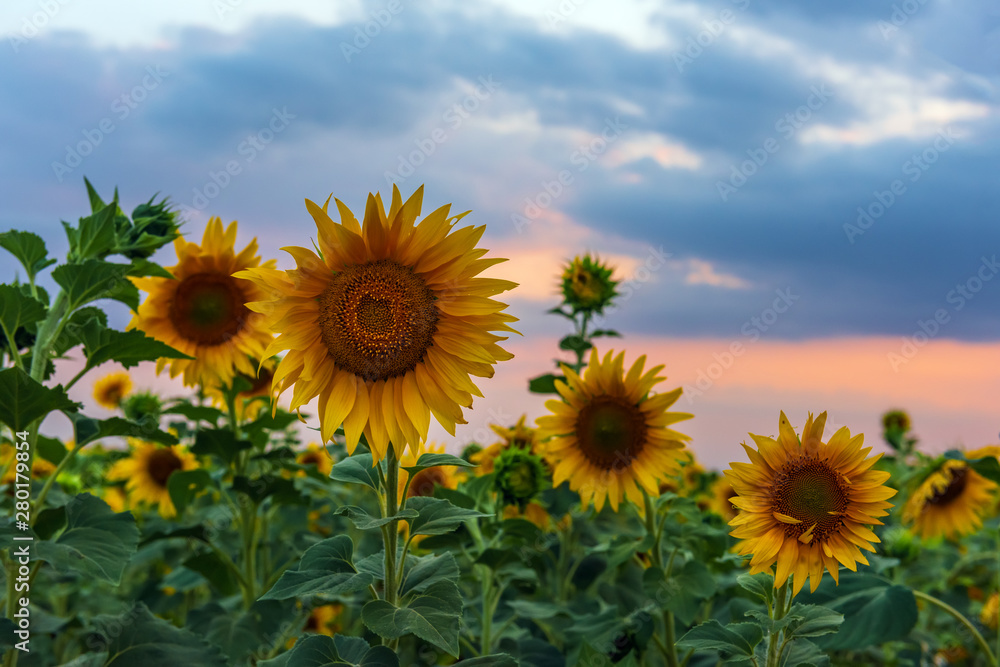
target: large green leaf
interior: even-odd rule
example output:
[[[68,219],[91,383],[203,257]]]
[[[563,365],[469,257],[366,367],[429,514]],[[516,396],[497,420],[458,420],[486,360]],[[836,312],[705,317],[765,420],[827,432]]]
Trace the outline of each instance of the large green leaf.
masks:
[[[167,622],[152,615],[144,604],[138,603],[135,607],[119,616],[99,616],[94,620],[102,640],[91,639],[89,645],[93,651],[98,645],[109,654],[104,667],[177,667],[181,665],[204,667],[227,667],[228,663],[218,647],[209,644],[189,630],[177,628]]]
[[[35,323],[45,318],[47,310],[44,304],[33,298],[24,294],[15,286],[0,283],[0,328],[8,341],[13,341],[18,328]]]
[[[404,576],[401,589],[401,595],[405,595],[411,592],[422,592],[438,581],[457,581],[461,575],[457,562],[451,552],[438,555],[431,554],[419,557],[412,557],[407,561],[412,564]]]
[[[407,501],[406,511],[415,510],[419,515],[410,522],[410,531],[412,535],[441,535],[454,531],[467,520],[490,516],[479,512],[459,507],[444,499],[428,497],[413,497]]]
[[[239,581],[230,566],[214,551],[205,551],[185,559],[182,563],[183,567],[178,570],[186,569],[200,575],[214,587],[224,596],[232,595],[239,591]]]
[[[83,415],[77,412],[65,412],[66,416],[70,419],[74,426],[74,434],[76,445],[80,447],[102,438],[111,437],[132,437],[167,445],[173,445],[178,443],[177,438],[171,434],[160,430],[151,422],[139,424],[117,416],[102,420],[97,420]]]
[[[43,238],[31,232],[11,230],[0,234],[0,246],[6,249],[18,259],[27,272],[29,279],[33,280],[38,273],[57,261],[47,258],[47,251]]]
[[[71,401],[61,385],[54,388],[48,388],[31,378],[24,370],[17,368],[10,368],[0,371],[0,420],[15,432],[23,431],[30,423],[56,410],[74,410],[78,405]]]
[[[52,272],[52,277],[65,291],[71,310],[99,299],[112,298],[121,301],[134,310],[138,308],[138,293],[126,277],[129,265],[115,264],[95,259],[88,259],[80,263],[59,265]]]
[[[419,515],[416,510],[409,508],[404,509],[392,517],[377,517],[370,514],[362,508],[357,506],[340,506],[332,513],[335,515],[346,515],[354,524],[358,529],[365,530],[370,530],[381,527],[390,523],[405,519],[413,519]]]
[[[403,467],[411,476],[430,468],[440,466],[450,466],[471,468],[477,465],[458,457],[449,454],[435,453],[425,453],[420,456],[415,465]]]
[[[62,572],[71,572],[108,581],[116,585],[120,583],[123,571],[138,544],[139,534],[133,515],[129,512],[114,513],[104,501],[88,493],[74,497],[66,507],[67,527],[55,541],[41,541],[36,544],[36,553],[39,559],[46,561]]]
[[[817,604],[843,614],[845,620],[837,633],[823,638],[815,642],[825,650],[858,649],[906,637],[916,623],[918,614],[913,592],[907,587],[892,584],[888,581],[868,574],[843,573],[838,587],[832,580],[824,579],[813,594],[802,594],[801,600],[805,603]]]
[[[320,594],[327,595],[341,595],[365,589],[374,582],[374,578],[370,573],[358,572],[353,563],[353,543],[350,538],[344,535],[338,535],[315,544],[305,551],[296,569],[285,571],[277,582],[261,599],[286,599]]]
[[[74,228],[63,222],[70,245],[70,258],[74,260],[82,260],[90,258],[101,258],[111,253],[115,246],[116,234],[115,219],[119,209],[116,200],[84,218],[80,218],[78,226]]]
[[[330,473],[330,478],[340,482],[361,484],[377,490],[380,486],[380,479],[373,463],[373,457],[369,452],[351,456],[335,464]]]
[[[253,446],[249,440],[237,440],[230,429],[200,429],[197,433],[195,442],[189,451],[198,455],[214,455],[230,466],[242,450],[248,450]]]
[[[669,577],[664,577],[664,571],[658,567],[651,567],[644,572],[643,581],[646,592],[664,609],[673,612],[685,625],[689,625],[694,621],[703,601],[714,593],[717,586],[715,578],[705,565],[698,561],[692,560],[687,562],[680,568],[675,568]]]
[[[296,614],[295,603],[270,600],[263,601],[258,600],[246,611],[234,614],[216,603],[210,603],[189,613],[186,622],[187,627],[213,644],[222,648],[229,657],[233,665],[247,664],[250,652],[271,649],[283,635],[282,628]]]
[[[780,660],[780,667],[826,667],[830,666],[830,660],[816,644],[807,639],[797,637],[786,646]]]
[[[146,361],[155,361],[160,358],[183,359],[193,359],[189,356],[166,344],[147,336],[139,330],[132,330],[123,332],[101,326],[99,322],[92,319],[78,330],[77,334],[84,343],[84,351],[87,358],[86,369],[92,369],[108,361],[116,361],[127,369]]]
[[[724,627],[716,620],[712,619],[694,628],[684,635],[677,643],[678,647],[697,651],[718,650],[737,656],[749,658],[754,655],[754,647],[763,639],[763,630],[755,623],[732,623]]]
[[[533,393],[550,394],[554,394],[558,393],[555,387],[555,381],[558,380],[565,382],[565,377],[560,375],[555,375],[550,373],[541,375],[529,380],[529,391]]]
[[[835,633],[844,621],[843,615],[831,609],[816,605],[808,605],[795,603],[787,614],[794,619],[788,624],[788,633],[797,637],[815,637]]]
[[[407,634],[413,634],[456,657],[459,653],[458,641],[462,608],[462,601],[457,584],[447,581],[439,581],[401,607],[397,607],[384,600],[374,600],[366,604],[362,611],[362,620],[373,632],[385,638],[394,639]]]
[[[361,667],[399,667],[399,659],[392,650],[384,646],[368,647],[363,639],[338,635],[333,638],[321,635],[311,635],[298,640],[292,650],[274,659],[257,663],[259,667],[333,667],[338,666]]]

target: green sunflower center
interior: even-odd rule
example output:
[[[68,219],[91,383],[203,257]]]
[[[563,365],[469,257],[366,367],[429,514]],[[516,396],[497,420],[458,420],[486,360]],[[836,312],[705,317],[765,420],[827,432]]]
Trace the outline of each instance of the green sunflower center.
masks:
[[[797,537],[814,526],[813,537],[820,540],[837,531],[843,524],[843,515],[848,506],[848,494],[840,474],[825,461],[812,456],[803,456],[788,462],[777,474],[772,491],[773,510],[798,520],[799,524],[786,524],[786,534]]]
[[[949,504],[962,495],[968,483],[969,469],[965,466],[953,467],[948,469],[949,481],[945,487],[935,491],[934,495],[927,500],[928,504],[939,506],[944,506]]]
[[[434,294],[424,281],[409,268],[392,260],[384,259],[348,268],[336,274],[327,288],[319,297],[320,312],[318,321],[322,338],[336,364],[341,368],[366,380],[375,381],[403,375],[419,363],[432,343],[439,316]]]
[[[177,287],[169,309],[169,317],[176,331],[183,337],[198,344],[211,346],[223,344],[235,336],[244,328],[250,313],[245,305],[246,297],[237,280],[224,274],[200,273],[185,278]]]
[[[645,444],[647,428],[644,416],[638,407],[628,404],[624,399],[610,396],[601,396],[592,400],[580,410],[577,420],[576,433],[579,448],[581,452],[591,463],[605,470],[617,469],[629,467],[642,450]]]
[[[407,493],[407,497],[427,497],[432,496],[436,486],[446,486],[445,474],[440,467],[435,467],[423,470],[417,473],[411,482]]]
[[[162,448],[154,451],[149,457],[147,464],[147,472],[156,485],[162,488],[166,488],[168,479],[174,472],[182,469],[183,465],[181,459],[170,449],[166,448]]]

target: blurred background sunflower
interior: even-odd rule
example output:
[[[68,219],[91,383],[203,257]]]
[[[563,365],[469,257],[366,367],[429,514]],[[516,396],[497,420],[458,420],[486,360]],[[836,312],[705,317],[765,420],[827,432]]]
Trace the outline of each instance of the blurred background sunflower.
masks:
[[[196,458],[182,446],[162,446],[155,443],[129,438],[130,455],[114,463],[107,476],[110,481],[125,481],[129,504],[143,503],[156,507],[163,518],[171,518],[177,514],[169,493],[168,481],[173,473],[198,467]]]

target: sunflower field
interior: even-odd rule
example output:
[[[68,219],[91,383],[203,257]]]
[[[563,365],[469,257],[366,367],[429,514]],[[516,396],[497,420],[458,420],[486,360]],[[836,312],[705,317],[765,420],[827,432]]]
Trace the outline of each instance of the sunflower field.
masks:
[[[501,260],[479,245],[486,227],[447,205],[424,206],[424,190],[369,195],[361,218],[336,198],[305,202],[316,234],[288,241],[294,270],[277,269],[278,249],[237,242],[237,225],[213,217],[202,230],[180,225],[170,202],[153,198],[128,214],[86,182],[91,211],[65,228],[69,252],[57,259],[31,230],[5,230],[0,243],[24,279],[0,286],[3,621],[3,667],[405,667],[439,665],[474,667],[632,667],[938,665],[998,666],[1000,445],[929,456],[913,435],[906,412],[886,412],[881,435],[826,428],[827,412],[787,415],[774,405],[772,434],[749,434],[725,471],[704,469],[684,423],[695,415],[675,409],[682,392],[663,372],[670,359],[649,358],[604,323],[619,293],[613,266],[586,253],[566,263],[550,326],[563,335],[552,369],[526,381],[526,391],[547,395],[545,416],[494,426],[495,438],[457,450],[457,443],[427,441],[432,422],[454,435],[498,366],[512,358],[503,342],[519,333],[503,297],[518,284],[488,275]],[[128,371],[143,363],[184,382],[185,396],[136,389]],[[96,419],[66,393],[78,382],[91,385],[95,401],[117,415]],[[111,300],[126,305],[134,315],[124,331],[110,326],[105,307]],[[79,359],[76,376],[57,384],[54,361]],[[73,424],[69,441],[45,433],[54,415]],[[150,258],[172,244],[177,263],[163,267]],[[108,374],[109,361],[127,370]],[[872,454],[882,438],[887,454]]]

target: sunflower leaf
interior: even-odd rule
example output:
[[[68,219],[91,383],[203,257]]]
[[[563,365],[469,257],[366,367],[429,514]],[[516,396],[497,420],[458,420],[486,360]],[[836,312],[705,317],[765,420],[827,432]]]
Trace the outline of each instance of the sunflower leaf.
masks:
[[[56,410],[74,410],[78,405],[70,400],[62,386],[51,388],[46,387],[30,377],[25,371],[19,368],[10,368],[0,371],[0,420],[15,432],[23,431],[30,423]]]
[[[285,571],[277,582],[261,599],[287,599],[321,594],[330,595],[341,595],[366,589],[375,579],[370,573],[357,571],[353,563],[353,543],[349,537],[341,535],[318,542],[305,551],[296,569]]]
[[[119,210],[118,203],[114,201],[84,218],[80,218],[78,226],[74,228],[63,222],[70,245],[70,252],[68,257],[75,261],[94,258],[101,259],[112,252],[115,244],[116,236],[115,220]]]
[[[16,332],[24,326],[33,324],[45,318],[47,311],[45,305],[33,298],[24,294],[17,286],[2,284],[0,288],[0,327],[7,341],[14,341]],[[16,344],[10,348],[22,347]]]
[[[459,579],[460,573],[457,562],[452,554],[447,552],[441,555],[429,555],[410,559],[407,563],[412,563],[403,578],[400,595],[404,596],[411,592],[422,592],[440,580],[455,581]]]
[[[565,382],[565,377],[549,373],[541,375],[529,380],[529,391],[533,393],[550,394],[554,394],[558,393],[555,387],[555,381],[558,380]]]
[[[52,277],[66,293],[71,311],[96,300],[110,298],[121,301],[134,309],[138,309],[138,292],[125,276],[130,266],[93,259],[88,259],[79,263],[59,265],[52,272]]]
[[[224,596],[233,595],[239,591],[239,582],[232,570],[216,552],[208,551],[191,556],[182,562],[183,567],[204,577],[216,590]]]
[[[178,444],[177,438],[171,434],[158,429],[152,420],[141,424],[118,417],[113,417],[103,420],[98,420],[85,416],[78,412],[64,412],[74,425],[74,438],[78,448],[102,438],[120,436],[139,438],[148,441],[168,445]]]
[[[167,480],[167,486],[170,498],[178,514],[182,514],[198,493],[207,487],[212,486],[212,477],[205,468],[197,468],[190,470],[179,470],[172,473]]]
[[[593,347],[592,343],[580,336],[575,334],[564,336],[559,342],[560,349],[577,352],[580,353],[585,352]]]
[[[732,623],[724,627],[716,620],[712,619],[692,629],[677,641],[677,647],[696,651],[717,650],[748,658],[754,655],[754,647],[763,639],[763,631],[757,623]]]
[[[609,329],[599,329],[590,333],[590,338],[605,337],[621,337],[622,335],[618,331]]]
[[[491,516],[477,511],[461,508],[444,499],[417,496],[408,500],[406,512],[415,511],[414,518],[410,523],[410,530],[412,535],[440,535],[451,532],[468,520]]]
[[[251,651],[270,650],[280,637],[285,625],[290,622],[296,613],[295,604],[291,602],[283,602],[275,600],[257,600],[247,611],[235,614],[216,603],[210,603],[188,613],[186,626],[213,644],[220,647],[229,657],[232,665],[248,664]]]
[[[36,544],[36,554],[39,559],[48,562],[61,572],[71,572],[102,579],[118,585],[125,567],[136,549],[139,538],[139,532],[131,512],[114,513],[104,501],[88,493],[84,493],[74,497],[66,507],[67,527],[55,541],[41,541]]]
[[[213,455],[225,462],[227,466],[232,464],[241,451],[248,450],[253,446],[249,440],[238,440],[229,428],[224,429],[200,429],[197,433],[195,442],[190,451],[198,455]]]
[[[477,465],[466,460],[449,454],[437,453],[425,453],[420,456],[415,465],[411,466],[403,466],[403,469],[407,471],[411,476],[427,469],[439,466],[451,466],[471,468],[477,467]]]
[[[392,522],[405,519],[409,520],[418,516],[418,512],[409,508],[403,510],[391,517],[375,517],[360,507],[356,506],[340,506],[332,513],[335,515],[346,515],[354,524],[359,530],[367,530],[379,528]]]
[[[337,463],[333,466],[329,476],[334,480],[346,483],[362,484],[377,491],[381,485],[377,472],[374,467],[372,455],[368,452],[351,456]]]
[[[31,232],[15,230],[10,230],[0,234],[0,246],[9,251],[24,267],[31,282],[38,273],[57,261],[54,259],[48,259],[47,249],[44,240],[39,236]]]
[[[858,649],[906,637],[916,623],[918,615],[915,598],[911,589],[868,574],[842,573],[838,586],[830,579],[824,578],[814,593],[800,593],[800,602],[820,605],[843,615],[845,619],[836,633],[820,639],[816,643],[825,650]]]
[[[643,584],[646,591],[662,609],[673,612],[679,620],[686,624],[692,623],[701,606],[701,601],[709,597],[715,592],[717,585],[715,578],[704,564],[696,560],[690,560],[680,568],[674,568],[668,577],[660,567],[651,567],[643,573]]]
[[[815,637],[837,632],[844,620],[843,615],[831,609],[816,605],[797,604],[793,605],[788,614],[794,618],[788,627],[791,634],[797,637]]]
[[[459,653],[458,637],[462,610],[462,600],[457,585],[450,581],[439,581],[399,608],[384,600],[374,600],[363,606],[362,619],[368,628],[384,638],[395,639],[408,634],[413,634],[456,657]]]
[[[827,667],[831,664],[829,658],[815,643],[803,638],[796,638],[787,645],[781,656],[780,667]]]
[[[351,667],[399,667],[399,659],[393,651],[385,646],[377,646],[369,648],[363,639],[338,635],[333,638],[321,635],[311,635],[297,641],[292,650],[271,660],[258,662],[258,667],[333,667],[341,665]]]
[[[768,605],[772,604],[774,592],[773,585],[773,575],[766,573],[759,573],[755,575],[742,574],[737,577],[737,582],[741,587],[755,595]]]
[[[100,325],[91,319],[81,330],[85,353],[87,358],[86,369],[92,369],[108,361],[115,361],[127,369],[146,361],[155,361],[161,358],[182,359],[194,359],[164,343],[149,337],[139,330],[132,330],[123,332],[108,328],[102,328],[96,331],[86,331]]]
[[[153,616],[142,602],[120,616],[98,616],[95,621],[100,639],[94,638],[89,642],[91,650],[104,649],[113,657],[106,667],[151,667],[161,665],[196,665],[200,667],[226,667],[227,661],[220,649],[207,643],[189,630],[177,628],[166,621]]]
[[[453,667],[518,667],[519,663],[514,658],[507,654],[494,654],[490,655],[466,659],[454,664]]]

